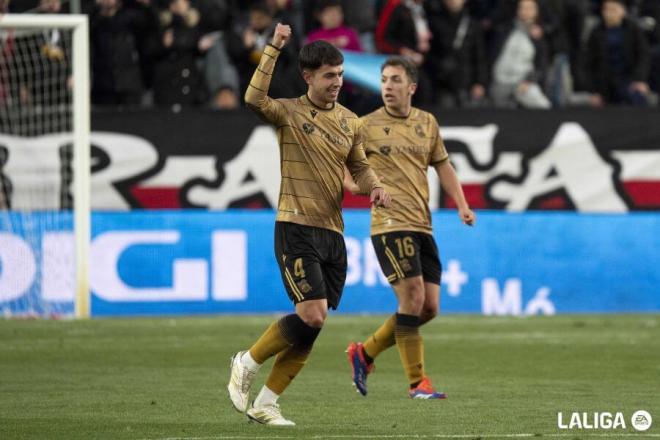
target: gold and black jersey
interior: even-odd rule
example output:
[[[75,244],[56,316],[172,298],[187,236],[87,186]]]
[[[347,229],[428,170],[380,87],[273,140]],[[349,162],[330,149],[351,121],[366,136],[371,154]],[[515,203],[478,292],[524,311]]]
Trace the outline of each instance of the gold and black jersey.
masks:
[[[388,114],[385,108],[381,108],[361,118],[365,129],[365,148],[369,164],[380,179],[384,187],[392,197],[392,207],[388,209],[372,208],[371,223],[371,235],[404,230],[432,233],[431,215],[429,205],[429,193],[427,173],[428,167],[436,165],[448,159],[448,154],[439,131],[439,126],[434,116],[429,113],[413,107],[408,117],[398,117]]]
[[[369,194],[374,187],[382,186],[368,164],[363,147],[362,124],[354,113],[337,103],[330,110],[315,106],[306,95],[291,99],[271,99],[267,94],[279,50],[270,45],[265,48],[259,65],[252,78],[245,96],[246,103],[264,119],[276,127],[280,153],[281,182],[278,206],[277,221],[282,221],[323,228],[343,233],[343,221],[341,211],[343,192],[343,165],[345,164],[362,191]]]

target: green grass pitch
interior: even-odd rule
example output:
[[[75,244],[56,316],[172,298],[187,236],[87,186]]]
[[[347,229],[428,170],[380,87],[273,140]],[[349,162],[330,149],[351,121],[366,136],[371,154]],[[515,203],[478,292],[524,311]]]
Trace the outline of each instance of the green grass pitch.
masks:
[[[446,401],[413,401],[406,397],[407,384],[394,347],[377,359],[377,371],[369,377],[369,395],[364,399],[353,390],[344,350],[350,340],[363,340],[384,320],[383,316],[330,316],[305,368],[280,400],[284,415],[298,423],[294,428],[275,428],[248,423],[246,418],[232,409],[225,390],[230,354],[247,347],[265,328],[274,316],[236,316],[193,318],[130,319],[103,319],[83,321],[0,320],[0,439],[173,439],[206,440],[226,438],[348,438],[568,438],[660,438],[660,315],[604,315],[533,318],[493,318],[457,315],[441,316],[423,328],[427,372],[438,388],[449,393]],[[627,430],[559,430],[556,423],[559,410],[569,417],[571,412],[624,412]],[[636,433],[629,422],[633,411],[646,409],[656,420],[646,433]],[[259,374],[254,393],[261,387],[272,361]]]

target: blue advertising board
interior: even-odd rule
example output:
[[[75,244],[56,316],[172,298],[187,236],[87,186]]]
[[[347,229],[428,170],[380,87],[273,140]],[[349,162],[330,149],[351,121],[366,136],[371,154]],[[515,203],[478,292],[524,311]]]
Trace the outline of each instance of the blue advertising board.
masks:
[[[592,215],[553,212],[523,213],[479,212],[476,227],[463,226],[453,211],[434,212],[435,234],[443,264],[442,312],[524,316],[542,314],[609,312],[660,312],[660,214]],[[268,211],[223,211],[180,210],[166,211],[97,212],[93,214],[90,271],[92,316],[104,316],[279,312],[292,310],[282,284],[273,249],[274,212]],[[0,229],[0,309],[7,314],[23,314],[28,310],[72,310],[73,292],[66,290],[73,279],[72,241],[69,223],[43,222],[41,227],[32,229],[27,240],[24,228]],[[357,210],[345,212],[345,235],[349,264],[346,286],[338,313],[390,313],[397,307],[392,292],[381,272],[369,238],[369,212]],[[16,276],[17,269],[27,269],[27,274]],[[62,258],[56,253],[69,249]]]

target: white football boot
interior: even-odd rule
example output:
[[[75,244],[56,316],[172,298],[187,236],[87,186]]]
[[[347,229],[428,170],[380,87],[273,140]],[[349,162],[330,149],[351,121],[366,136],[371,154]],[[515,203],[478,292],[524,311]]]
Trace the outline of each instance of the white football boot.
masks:
[[[295,426],[295,422],[285,419],[282,415],[278,403],[271,403],[262,406],[249,408],[246,413],[249,419],[262,424],[276,426]]]
[[[240,360],[245,352],[244,350],[235,354],[231,359],[230,370],[231,370],[229,382],[227,386],[228,393],[234,407],[238,411],[242,413],[246,412],[248,405],[249,392],[257,370],[251,370]]]

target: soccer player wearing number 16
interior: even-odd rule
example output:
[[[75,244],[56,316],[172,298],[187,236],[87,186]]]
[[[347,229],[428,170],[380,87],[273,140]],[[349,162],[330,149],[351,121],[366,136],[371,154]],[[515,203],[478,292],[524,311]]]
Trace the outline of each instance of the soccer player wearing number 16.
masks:
[[[308,87],[307,95],[291,99],[270,99],[267,94],[275,64],[281,49],[291,37],[290,26],[277,24],[271,45],[266,47],[245,96],[246,103],[261,117],[276,126],[280,152],[282,177],[275,229],[275,253],[286,290],[295,307],[295,312],[275,321],[248,350],[239,352],[232,357],[228,390],[233,406],[254,421],[269,425],[294,425],[283,417],[277,403],[278,398],[303,367],[326,318],[328,307],[337,308],[345,281],[347,266],[341,209],[344,166],[348,169],[362,191],[370,195],[373,206],[389,206],[391,200],[367,162],[362,143],[362,126],[356,115],[336,102],[343,76],[343,56],[335,47],[324,41],[317,41],[302,47],[299,56],[300,69]],[[270,375],[249,409],[248,402],[250,388],[259,367],[272,356],[276,356]]]
[[[417,87],[417,69],[407,58],[391,57],[381,67],[381,93],[385,106],[362,118],[365,128],[365,147],[368,161],[392,197],[392,208],[385,210],[372,208],[371,223],[371,237],[381,268],[394,290],[398,300],[397,313],[388,318],[365,343],[351,343],[347,350],[355,386],[362,395],[367,395],[366,378],[374,367],[373,360],[384,350],[396,344],[410,385],[408,396],[417,399],[443,399],[445,394],[434,389],[424,370],[424,349],[418,327],[433,318],[438,310],[441,270],[441,266],[432,231],[427,172],[429,165],[434,167],[445,190],[457,203],[460,219],[467,225],[474,225],[475,216],[468,206],[455,172],[450,162],[434,116],[411,106],[411,99]],[[359,192],[347,175],[345,185],[353,192]]]

